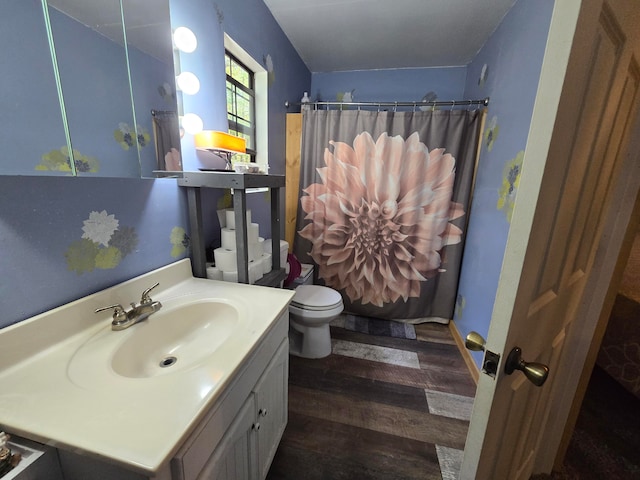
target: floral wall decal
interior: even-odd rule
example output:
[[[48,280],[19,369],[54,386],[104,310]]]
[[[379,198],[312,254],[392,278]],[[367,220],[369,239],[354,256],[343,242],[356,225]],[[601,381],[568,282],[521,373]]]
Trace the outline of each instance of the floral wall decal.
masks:
[[[511,222],[517,191],[521,175],[524,153],[524,151],[520,151],[515,158],[508,162],[504,167],[502,185],[499,191],[499,196],[497,204],[497,208],[505,212],[508,222]]]
[[[464,309],[466,306],[466,300],[464,296],[460,294],[459,293],[456,299],[456,303],[454,312],[456,320],[457,319],[461,319],[463,315]]]
[[[128,150],[135,145],[135,134],[131,132],[131,127],[127,123],[121,122],[118,128],[114,132],[114,138],[120,145],[124,150]]]
[[[147,129],[139,125],[136,126],[136,129],[132,129],[127,123],[121,121],[117,130],[114,131],[114,138],[124,150],[129,150],[129,148],[139,145],[141,147],[145,147],[149,142],[151,138]]]
[[[494,143],[498,136],[499,131],[499,127],[498,123],[497,116],[493,116],[483,135],[484,142],[488,150],[491,151],[493,147]]]
[[[487,64],[486,63],[482,66],[481,71],[478,80],[478,85],[482,88],[485,84],[489,74],[489,68]]]
[[[352,146],[342,142],[330,141],[334,151],[325,148],[324,160],[326,167],[317,169],[322,183],[313,183],[303,190],[301,205],[309,222],[298,234],[312,243],[310,255],[319,267],[319,276],[328,286],[344,291],[348,298],[381,307],[385,304],[420,296],[420,283],[436,276],[442,271],[443,261],[441,254],[443,246],[461,243],[462,230],[449,222],[464,215],[462,205],[451,201],[455,174],[455,159],[442,148],[429,150],[414,132],[406,141],[400,136],[389,137],[385,132],[375,141],[368,132],[356,136]]]
[[[263,63],[268,73],[268,86],[270,87],[275,81],[275,76],[274,63],[272,58],[270,54],[265,55],[267,56],[263,56]]]
[[[223,195],[218,199],[217,206],[217,210],[221,210],[232,207],[233,205],[233,197],[230,189],[225,189]]]
[[[435,102],[438,97],[435,91],[429,91],[422,97],[421,101],[424,102]],[[422,106],[418,108],[422,111],[433,110],[434,110],[438,107],[432,106]]]
[[[161,98],[170,105],[174,107],[176,100],[176,94],[172,86],[167,82],[162,83],[164,84],[157,86],[157,90]]]
[[[175,258],[180,256],[187,252],[190,247],[190,239],[183,227],[175,227],[171,230],[170,241],[172,245],[171,256]]]
[[[350,90],[352,91],[342,92],[337,92],[336,96],[336,100],[339,102],[350,103],[355,101],[354,99],[355,93],[355,89]],[[346,110],[352,108],[349,106],[344,106],[340,105],[340,110]]]
[[[68,269],[79,274],[92,271],[96,268],[101,269],[111,269],[116,267],[123,258],[134,251],[138,243],[138,237],[133,227],[121,227],[114,214],[108,214],[106,210],[100,212],[92,211],[83,223],[81,240],[71,243],[65,254]]]
[[[219,24],[222,25],[224,21],[224,14],[222,10],[217,3],[214,3],[214,8],[216,12],[217,18]]]
[[[45,154],[41,157],[41,161],[35,168],[35,170],[43,170],[67,172],[71,172],[69,151],[66,145],[57,150],[53,150]],[[95,157],[91,157],[83,154],[77,150],[73,149],[74,164],[77,172],[94,173],[99,171],[99,162]]]

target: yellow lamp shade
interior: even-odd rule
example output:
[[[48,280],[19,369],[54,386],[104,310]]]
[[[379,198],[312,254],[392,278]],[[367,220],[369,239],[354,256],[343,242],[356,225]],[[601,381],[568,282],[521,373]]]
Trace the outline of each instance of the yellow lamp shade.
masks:
[[[211,150],[215,150],[231,152],[244,153],[246,152],[246,143],[245,139],[219,131],[205,130],[195,134],[194,139],[196,148],[201,148]]]

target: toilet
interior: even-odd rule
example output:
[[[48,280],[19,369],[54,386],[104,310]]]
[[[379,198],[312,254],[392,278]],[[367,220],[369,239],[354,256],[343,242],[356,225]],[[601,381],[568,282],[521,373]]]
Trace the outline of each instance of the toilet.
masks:
[[[344,307],[341,295],[336,291],[327,287],[315,285],[302,284],[295,288],[295,295],[289,307],[290,329],[289,328],[290,354],[306,358],[320,358],[328,356],[331,352],[331,343],[329,323],[342,312]]]

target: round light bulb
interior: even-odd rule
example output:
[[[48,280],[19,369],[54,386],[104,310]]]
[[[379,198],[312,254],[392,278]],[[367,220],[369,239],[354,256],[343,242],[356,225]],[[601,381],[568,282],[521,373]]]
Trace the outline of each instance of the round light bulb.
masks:
[[[176,84],[178,88],[186,94],[190,95],[194,95],[198,92],[200,88],[200,84],[199,80],[196,75],[190,72],[183,72],[176,77]]]
[[[197,115],[192,113],[187,113],[182,118],[182,126],[187,133],[194,135],[202,131],[204,126],[201,118]]]
[[[178,27],[174,32],[173,37],[175,46],[181,51],[188,53],[192,53],[197,47],[197,39],[195,35],[189,28],[185,27]]]

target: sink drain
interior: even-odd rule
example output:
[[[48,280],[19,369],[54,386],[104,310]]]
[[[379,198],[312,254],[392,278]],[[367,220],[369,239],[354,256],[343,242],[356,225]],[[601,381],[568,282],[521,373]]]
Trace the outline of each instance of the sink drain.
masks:
[[[162,369],[163,368],[169,367],[173,365],[177,362],[177,357],[173,356],[167,356],[160,361],[159,365]]]

